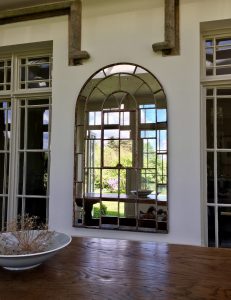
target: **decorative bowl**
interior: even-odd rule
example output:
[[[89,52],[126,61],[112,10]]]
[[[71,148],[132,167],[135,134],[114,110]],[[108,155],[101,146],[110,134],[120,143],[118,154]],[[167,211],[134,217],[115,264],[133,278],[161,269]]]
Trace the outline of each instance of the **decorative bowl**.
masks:
[[[152,190],[132,190],[131,192],[132,194],[141,198],[148,198],[146,197],[152,193]]]
[[[24,270],[33,268],[38,266],[45,261],[56,254],[59,251],[65,247],[71,242],[72,238],[66,234],[64,233],[54,232],[54,236],[53,236],[51,241],[47,247],[46,251],[35,253],[28,254],[8,255],[0,255],[0,266],[8,270]],[[7,235],[7,239],[12,240],[10,239],[14,239],[13,235],[11,233],[7,232],[8,233],[2,233],[2,235]]]

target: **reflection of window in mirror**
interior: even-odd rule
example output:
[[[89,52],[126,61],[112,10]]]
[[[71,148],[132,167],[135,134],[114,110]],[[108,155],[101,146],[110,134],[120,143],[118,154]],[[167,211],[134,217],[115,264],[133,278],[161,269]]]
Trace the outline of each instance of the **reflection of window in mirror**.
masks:
[[[77,100],[76,111],[75,144],[74,212],[74,226],[154,232],[166,232],[168,228],[167,223],[168,206],[167,201],[167,107],[165,94],[160,84],[155,77],[146,70],[138,66],[127,64],[120,64],[107,67],[101,70],[88,80],[82,89]]]

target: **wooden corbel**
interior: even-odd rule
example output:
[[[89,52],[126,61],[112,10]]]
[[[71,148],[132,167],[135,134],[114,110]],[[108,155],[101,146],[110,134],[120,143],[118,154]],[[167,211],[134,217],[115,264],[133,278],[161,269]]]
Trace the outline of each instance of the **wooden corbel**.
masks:
[[[69,64],[70,66],[81,64],[83,59],[87,59],[91,56],[85,51],[81,51],[81,21],[82,7],[81,0],[72,0],[54,1],[50,0],[50,2],[45,4],[36,5],[25,7],[18,6],[13,8],[0,11],[0,25],[6,24],[37,19],[41,19],[51,17],[63,15],[68,15],[69,21]]]
[[[85,51],[81,50],[81,27],[82,21],[81,23],[82,11],[82,4],[80,0],[76,0],[71,3],[69,17],[69,65],[75,65],[80,64],[83,59],[88,59],[90,56],[87,51]]]
[[[165,0],[165,42],[155,43],[152,46],[153,50],[156,52],[162,51],[163,56],[164,55],[179,55],[179,0]]]

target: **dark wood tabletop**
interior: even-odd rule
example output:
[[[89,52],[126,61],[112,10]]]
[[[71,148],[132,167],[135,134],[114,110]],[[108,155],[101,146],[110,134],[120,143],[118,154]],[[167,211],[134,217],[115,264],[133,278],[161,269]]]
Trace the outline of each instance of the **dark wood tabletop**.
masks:
[[[38,267],[30,270],[20,271],[10,271],[0,268],[0,300],[21,299],[27,300],[46,299],[110,300],[147,300],[151,299],[182,300],[202,300],[206,299],[213,300],[231,299],[231,249],[218,249],[192,246],[172,245],[150,242],[141,242],[122,240],[91,238],[81,238],[75,237],[69,246]]]

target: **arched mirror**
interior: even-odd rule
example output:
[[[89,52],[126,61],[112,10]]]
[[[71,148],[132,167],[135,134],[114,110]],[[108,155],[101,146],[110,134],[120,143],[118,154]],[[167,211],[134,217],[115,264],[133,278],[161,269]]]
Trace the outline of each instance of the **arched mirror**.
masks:
[[[126,230],[152,232],[167,232],[168,228],[167,157],[167,104],[165,94],[162,87],[156,78],[148,70],[136,65],[122,63],[105,67],[96,73],[86,82],[77,99],[75,121],[74,178],[74,209],[73,226],[80,227]]]

